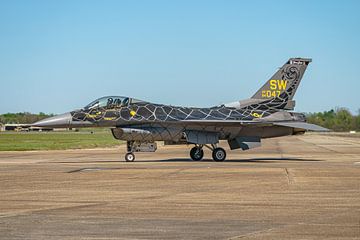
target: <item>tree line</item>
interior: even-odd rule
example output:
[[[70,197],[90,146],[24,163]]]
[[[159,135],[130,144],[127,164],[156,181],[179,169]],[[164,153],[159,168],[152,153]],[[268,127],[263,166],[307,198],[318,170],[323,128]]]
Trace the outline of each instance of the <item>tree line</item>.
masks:
[[[332,130],[335,131],[360,131],[360,110],[359,110],[357,115],[353,115],[348,109],[344,108],[336,108],[338,109],[333,109],[329,111],[320,112],[316,113],[310,113],[306,114],[307,120],[307,122],[319,125]]]
[[[353,115],[348,109],[344,108],[331,109],[333,110],[328,111],[313,113],[307,113],[306,115],[308,123],[313,123],[330,129],[334,131],[352,131],[350,130],[360,131],[360,109],[357,115]],[[54,114],[46,114],[42,112],[36,114],[25,112],[19,113],[8,113],[0,115],[0,123],[6,124],[7,123],[19,123],[28,124],[33,123],[42,119],[49,117],[54,116]]]
[[[0,117],[0,123],[5,124],[30,124],[48,117],[54,116],[54,114],[46,114],[42,112],[35,114],[27,112],[22,112],[18,113],[11,113],[1,114]]]

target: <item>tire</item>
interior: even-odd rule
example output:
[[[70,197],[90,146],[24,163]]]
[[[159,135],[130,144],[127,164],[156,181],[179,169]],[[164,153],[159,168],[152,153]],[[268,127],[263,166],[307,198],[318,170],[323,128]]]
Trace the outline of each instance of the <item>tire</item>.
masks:
[[[127,153],[125,156],[125,161],[128,162],[133,162],[135,159],[135,155],[132,153]]]
[[[222,148],[215,148],[212,153],[213,160],[217,162],[225,161],[226,157],[226,151]]]
[[[204,153],[203,149],[199,147],[193,147],[190,152],[190,156],[193,161],[201,161],[203,159]]]

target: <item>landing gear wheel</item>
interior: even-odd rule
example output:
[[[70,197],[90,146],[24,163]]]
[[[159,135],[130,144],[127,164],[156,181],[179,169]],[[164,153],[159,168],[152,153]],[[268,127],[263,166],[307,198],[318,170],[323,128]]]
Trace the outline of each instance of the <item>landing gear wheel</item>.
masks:
[[[133,162],[135,159],[135,155],[132,153],[127,153],[125,156],[126,163],[127,162]]]
[[[220,162],[225,160],[226,158],[226,151],[222,148],[215,148],[212,153],[213,160],[217,162]]]
[[[203,149],[199,147],[193,147],[190,152],[191,159],[194,161],[201,161],[203,159],[204,153]]]

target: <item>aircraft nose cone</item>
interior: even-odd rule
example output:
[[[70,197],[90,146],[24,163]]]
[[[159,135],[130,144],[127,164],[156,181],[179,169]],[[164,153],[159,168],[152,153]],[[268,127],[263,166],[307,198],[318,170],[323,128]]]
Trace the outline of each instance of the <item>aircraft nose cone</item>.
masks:
[[[65,113],[63,114],[57,115],[53,117],[47,118],[34,123],[34,124],[31,125],[37,127],[42,127],[47,128],[45,127],[52,128],[69,128],[72,117],[70,113]]]

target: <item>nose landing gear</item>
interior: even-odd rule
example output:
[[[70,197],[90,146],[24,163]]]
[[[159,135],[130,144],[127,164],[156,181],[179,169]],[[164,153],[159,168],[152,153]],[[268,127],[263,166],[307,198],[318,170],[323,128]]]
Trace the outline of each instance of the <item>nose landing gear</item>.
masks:
[[[204,146],[208,148],[212,151],[212,157],[214,161],[218,162],[225,161],[226,157],[226,152],[223,148],[219,147],[217,147],[217,144],[211,144],[211,146],[209,146],[205,144],[206,145],[197,145],[190,150],[190,156],[193,161],[200,161],[203,159],[204,153],[203,149],[202,149]]]
[[[125,161],[127,162],[131,162],[135,161],[135,157],[134,152],[154,152],[157,150],[157,146],[156,142],[149,142],[131,141],[127,141],[127,152],[125,155]]]

